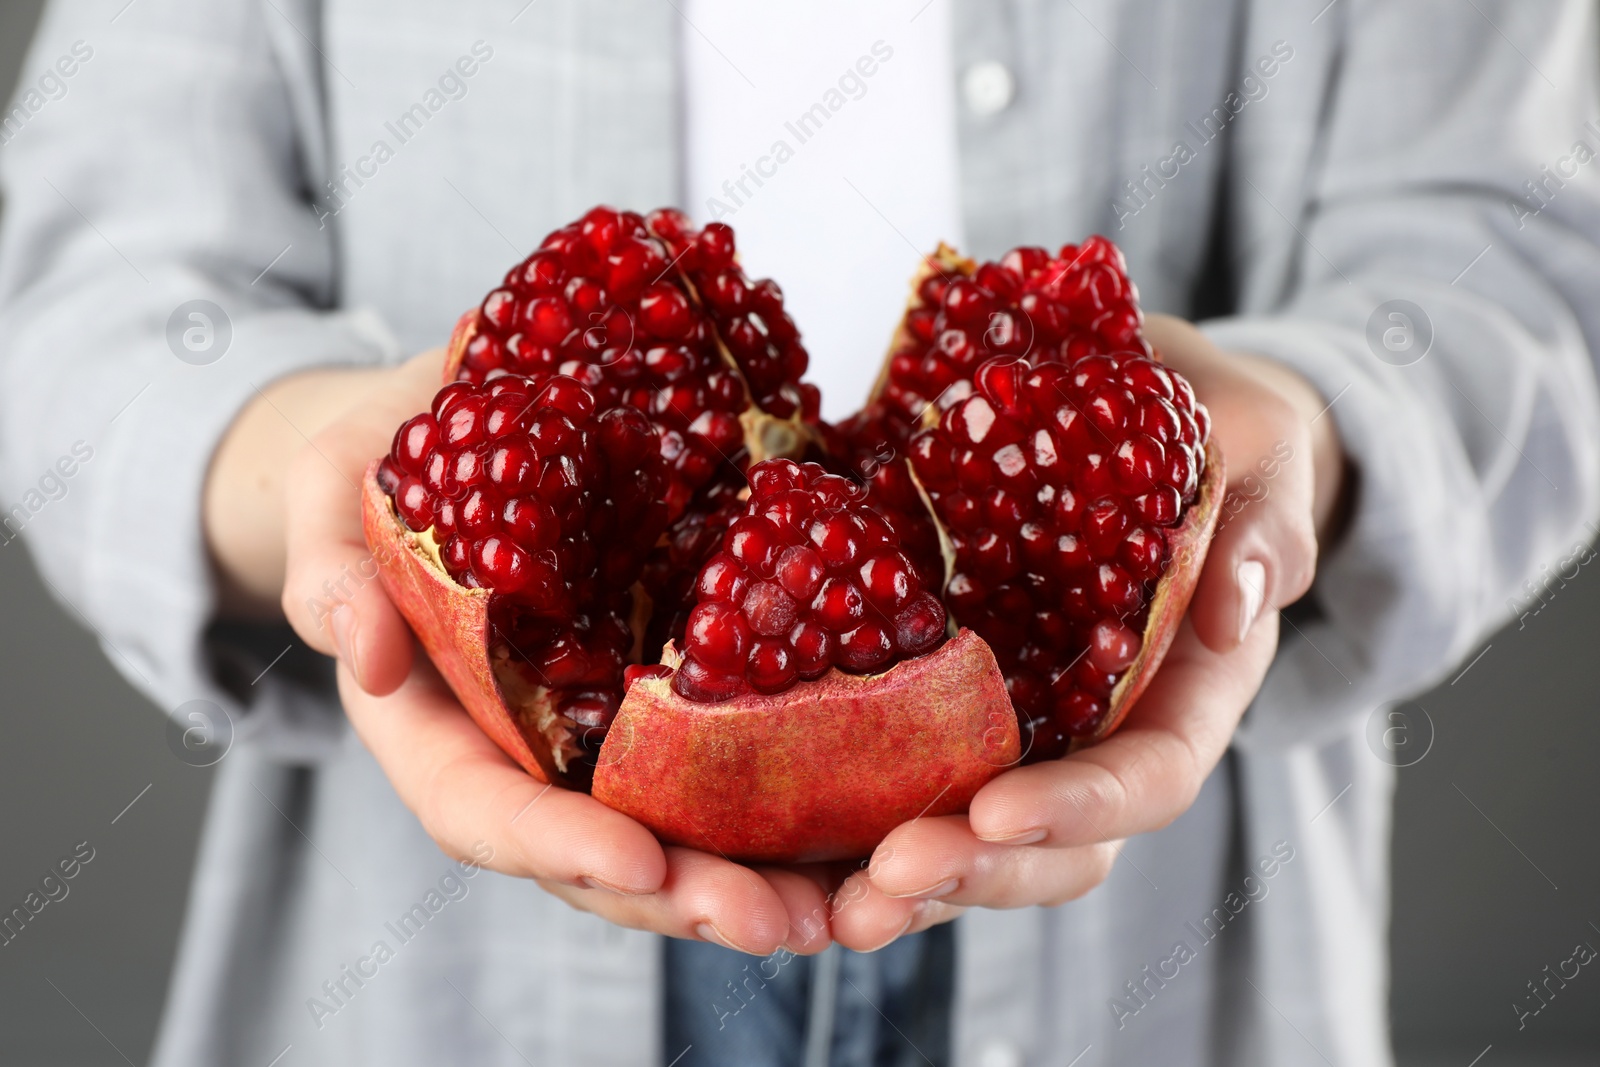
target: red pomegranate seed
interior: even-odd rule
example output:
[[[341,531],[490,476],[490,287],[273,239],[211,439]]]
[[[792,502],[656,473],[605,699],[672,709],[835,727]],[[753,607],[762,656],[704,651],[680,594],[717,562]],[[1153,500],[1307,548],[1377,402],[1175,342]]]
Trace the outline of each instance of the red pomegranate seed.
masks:
[[[890,632],[883,626],[873,621],[865,621],[853,630],[840,635],[837,656],[838,665],[847,670],[865,672],[876,670],[886,664],[896,651]]]
[[[425,486],[414,475],[403,478],[394,494],[397,512],[411,530],[419,532],[433,526],[433,508],[432,501]]]
[[[742,669],[750,640],[750,628],[737,608],[725,603],[713,601],[700,603],[689,616],[686,632],[685,649],[687,654],[715,669],[730,672]]]
[[[752,645],[748,658],[746,672],[750,685],[759,692],[771,694],[781,692],[791,687],[798,679],[798,672],[793,652],[785,640],[769,638],[757,639]]]
[[[842,578],[828,578],[811,604],[811,609],[821,623],[837,633],[853,627],[864,615],[864,599],[856,584]]]
[[[396,432],[390,454],[397,466],[406,473],[415,475],[421,474],[427,454],[439,443],[438,423],[430,414],[424,413],[408,419]]]
[[[774,525],[758,515],[746,515],[738,520],[730,527],[725,540],[725,550],[750,572],[762,578],[769,578],[774,575],[778,552],[781,546],[781,536]]]
[[[910,563],[901,553],[894,552],[874,556],[860,566],[861,587],[867,599],[873,606],[886,613],[897,612],[910,597],[915,579]]]
[[[484,585],[508,594],[519,592],[531,578],[531,564],[526,552],[506,538],[498,536],[490,536],[472,543],[471,562],[474,573]]]
[[[763,636],[775,636],[786,634],[796,622],[800,606],[777,582],[761,581],[751,585],[743,600],[743,613],[752,631]]]
[[[1091,634],[1088,657],[1096,670],[1113,675],[1118,674],[1127,668],[1137,656],[1141,646],[1141,638],[1124,624],[1115,620],[1103,619],[1094,626]]]
[[[730,699],[748,691],[744,676],[740,673],[718,671],[707,666],[697,659],[689,658],[674,674],[673,685],[680,694],[692,700],[709,703],[714,703]]]

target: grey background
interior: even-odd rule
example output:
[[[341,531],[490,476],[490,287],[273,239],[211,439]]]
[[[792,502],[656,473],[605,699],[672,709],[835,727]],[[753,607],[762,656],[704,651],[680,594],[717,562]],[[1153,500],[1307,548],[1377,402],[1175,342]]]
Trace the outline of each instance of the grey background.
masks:
[[[1530,980],[1567,958],[1580,940],[1600,947],[1600,836],[1593,831],[1600,804],[1600,721],[1595,693],[1600,674],[1593,636],[1600,632],[1600,568],[1586,567],[1535,615],[1493,637],[1485,654],[1460,679],[1418,699],[1436,727],[1432,748],[1421,762],[1400,772],[1393,851],[1393,1012],[1397,1044],[1407,1065],[1479,1065],[1600,1063],[1600,966],[1589,966],[1520,1032],[1512,1005]],[[78,618],[54,603],[18,542],[0,551],[0,911],[9,911],[79,841],[96,849],[62,901],[50,904],[0,955],[0,1064],[70,1065],[142,1063],[148,1055],[168,976],[212,772],[186,766],[167,749],[162,714],[120,680]],[[39,0],[0,0],[0,95],[9,96],[40,6]]]

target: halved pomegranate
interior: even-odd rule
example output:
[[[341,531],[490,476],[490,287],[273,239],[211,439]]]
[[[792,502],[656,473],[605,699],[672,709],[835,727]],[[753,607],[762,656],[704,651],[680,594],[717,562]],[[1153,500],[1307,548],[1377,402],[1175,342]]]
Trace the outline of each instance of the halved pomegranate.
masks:
[[[1216,516],[1222,475],[1203,407],[1140,338],[1137,300],[1114,247],[1098,238],[1054,257],[1024,248],[981,268],[941,248],[914,280],[913,300],[868,409],[837,429],[821,424],[804,348],[773,282],[749,282],[735,264],[733,231],[716,223],[699,232],[672,210],[642,216],[600,208],[549,236],[454,332],[445,386],[429,411],[406,422],[364,486],[364,524],[387,589],[470,714],[531,775],[592,793],[672,841],[752,860],[823,860],[863,855],[900,821],[963,811],[983,783],[1018,760],[1052,757],[1113,730],[1153,673],[1186,608]]]

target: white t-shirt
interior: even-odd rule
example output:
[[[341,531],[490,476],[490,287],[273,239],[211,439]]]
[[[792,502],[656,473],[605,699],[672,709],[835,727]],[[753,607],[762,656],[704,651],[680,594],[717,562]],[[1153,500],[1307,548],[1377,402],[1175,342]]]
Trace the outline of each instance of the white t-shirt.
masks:
[[[808,377],[822,388],[824,416],[835,420],[858,409],[879,369],[917,261],[941,240],[959,245],[961,238],[948,0],[874,5],[841,0],[759,5],[733,0],[688,0],[682,34],[685,63],[685,209],[700,223],[721,219],[735,228],[742,265],[753,278],[772,276],[781,286],[813,360]]]

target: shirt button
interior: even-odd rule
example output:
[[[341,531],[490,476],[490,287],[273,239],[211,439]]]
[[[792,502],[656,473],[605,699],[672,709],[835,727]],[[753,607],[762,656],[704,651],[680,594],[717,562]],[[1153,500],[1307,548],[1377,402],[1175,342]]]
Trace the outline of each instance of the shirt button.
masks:
[[[1015,80],[1009,69],[999,61],[983,61],[970,66],[965,72],[962,79],[962,89],[969,111],[980,117],[985,117],[998,113],[1009,105],[1015,94]]]
[[[1023,1061],[1021,1050],[1015,1045],[1009,1042],[996,1039],[987,1043],[980,1048],[977,1061],[978,1067],[1022,1067]]]

